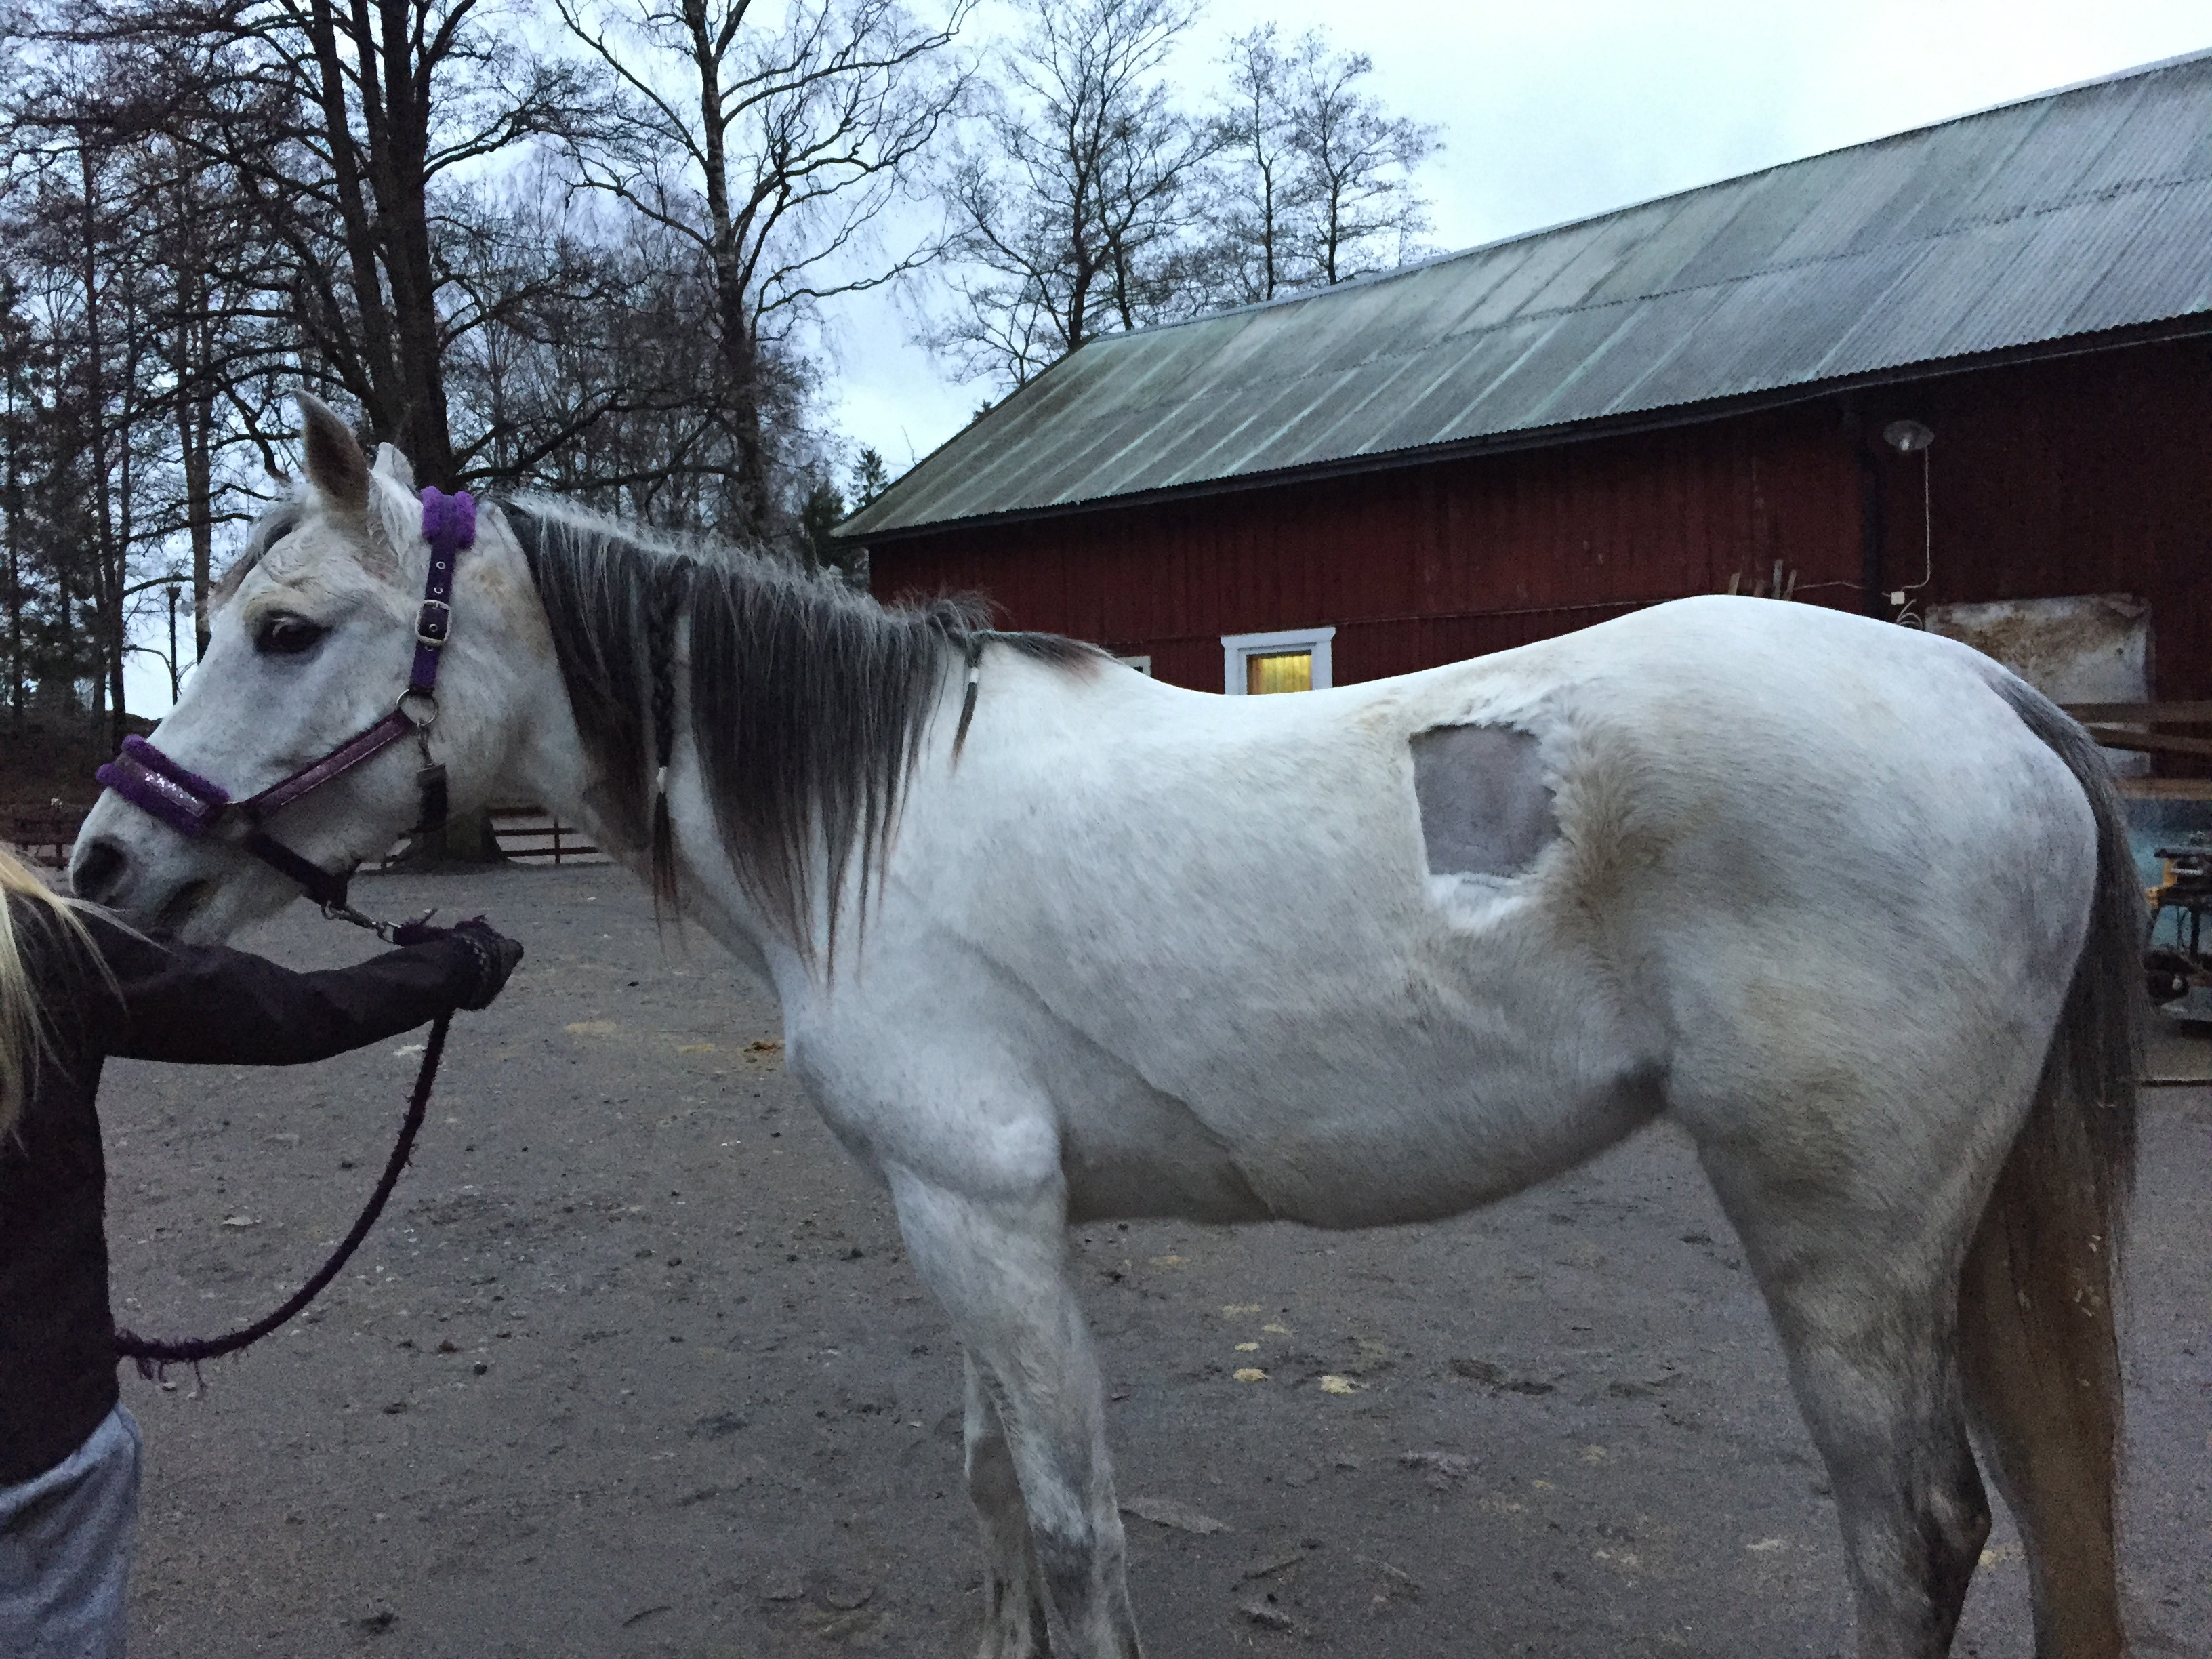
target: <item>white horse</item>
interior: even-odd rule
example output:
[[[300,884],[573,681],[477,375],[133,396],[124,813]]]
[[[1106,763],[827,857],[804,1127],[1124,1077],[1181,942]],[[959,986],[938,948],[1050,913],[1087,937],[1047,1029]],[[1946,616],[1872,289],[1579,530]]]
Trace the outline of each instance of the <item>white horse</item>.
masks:
[[[889,1188],[911,1256],[965,1345],[967,1473],[988,1550],[986,1659],[1136,1655],[1096,1361],[1063,1261],[1069,1221],[1144,1215],[1347,1227],[1450,1216],[1560,1173],[1664,1114],[1692,1134],[1769,1304],[1841,1515],[1863,1656],[1945,1653],[1990,1523],[1970,1431],[2027,1539],[2041,1659],[2119,1655],[2114,1496],[2120,1402],[2112,1297],[2130,1159],[2141,898],[2102,761],[2077,726],[2002,667],[1953,642],[1811,606],[1717,597],[1685,600],[1492,658],[1312,695],[1231,700],[1165,687],[1068,641],[981,633],[972,609],[890,610],[743,556],[680,555],[612,524],[535,502],[489,510],[460,566],[431,743],[459,808],[520,795],[583,823],[778,988],[791,1066],[843,1145]],[[242,794],[286,775],[390,708],[404,682],[427,552],[405,461],[386,447],[373,467],[339,422],[312,406],[303,490],[265,519],[217,593],[210,651],[156,736],[173,759]],[[86,823],[72,872],[80,891],[182,937],[218,939],[295,896],[284,878],[216,840],[187,841],[111,794]],[[332,872],[382,853],[415,814],[414,745],[404,744],[280,815],[283,839]]]

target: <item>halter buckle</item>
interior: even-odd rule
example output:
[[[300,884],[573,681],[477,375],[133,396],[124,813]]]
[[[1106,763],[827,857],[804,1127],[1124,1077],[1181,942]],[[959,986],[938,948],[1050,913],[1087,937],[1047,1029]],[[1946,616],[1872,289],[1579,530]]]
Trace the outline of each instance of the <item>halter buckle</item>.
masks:
[[[432,649],[441,649],[450,634],[452,607],[447,601],[426,597],[419,606],[416,629],[416,637],[419,644]]]

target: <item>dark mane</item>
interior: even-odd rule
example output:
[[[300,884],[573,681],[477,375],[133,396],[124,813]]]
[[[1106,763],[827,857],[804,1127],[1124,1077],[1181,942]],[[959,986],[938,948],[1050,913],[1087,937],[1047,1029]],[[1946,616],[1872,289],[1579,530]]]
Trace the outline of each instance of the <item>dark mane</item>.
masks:
[[[986,641],[1069,668],[1098,659],[1095,648],[1060,636],[992,631],[984,603],[968,597],[896,608],[754,553],[652,544],[611,521],[537,500],[505,508],[505,520],[531,565],[584,746],[602,781],[595,804],[629,846],[653,846],[655,893],[673,901],[673,873],[655,816],[655,772],[665,761],[678,704],[673,648],[688,621],[689,671],[682,684],[706,792],[734,873],[771,924],[806,952],[817,908],[826,908],[833,951],[842,885],[857,858],[862,904],[949,672]]]

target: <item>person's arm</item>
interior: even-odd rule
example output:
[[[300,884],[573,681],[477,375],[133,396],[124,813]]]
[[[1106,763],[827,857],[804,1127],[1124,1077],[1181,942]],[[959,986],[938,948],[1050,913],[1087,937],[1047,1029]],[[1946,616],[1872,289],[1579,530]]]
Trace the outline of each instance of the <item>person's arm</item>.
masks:
[[[89,1024],[97,1047],[113,1056],[167,1061],[277,1065],[317,1060],[402,1033],[459,1007],[483,1007],[498,993],[521,949],[481,927],[392,951],[352,968],[300,973],[246,952],[215,946],[169,945],[150,941],[94,913],[86,918],[112,983],[88,975],[85,985],[100,1011]]]

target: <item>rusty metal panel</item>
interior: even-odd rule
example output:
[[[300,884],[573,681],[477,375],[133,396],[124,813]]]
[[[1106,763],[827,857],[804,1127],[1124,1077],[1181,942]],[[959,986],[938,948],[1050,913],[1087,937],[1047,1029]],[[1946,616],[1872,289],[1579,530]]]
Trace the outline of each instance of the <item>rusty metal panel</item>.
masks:
[[[2146,325],[2212,313],[2212,54],[2204,52],[1335,288],[1089,343],[975,422],[840,529],[867,539],[955,521],[1071,507],[1283,471],[1577,426]]]

